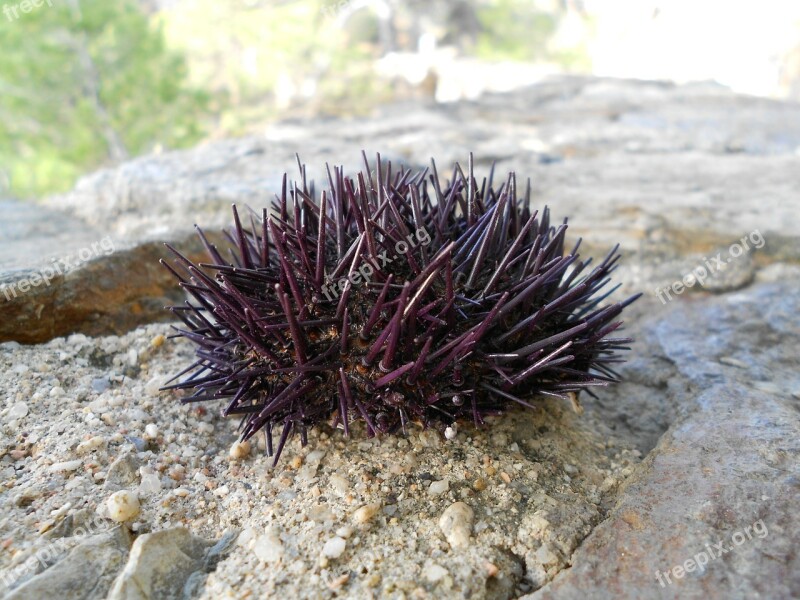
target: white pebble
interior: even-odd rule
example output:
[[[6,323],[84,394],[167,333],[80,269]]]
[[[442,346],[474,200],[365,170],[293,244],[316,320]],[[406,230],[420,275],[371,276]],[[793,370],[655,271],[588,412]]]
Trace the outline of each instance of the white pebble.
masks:
[[[365,505],[356,510],[353,514],[353,519],[356,523],[361,524],[368,522],[379,512],[381,505],[376,503]]]
[[[337,473],[335,473],[330,476],[329,481],[330,484],[339,494],[344,495],[348,491],[350,487],[350,483],[348,479]]]
[[[107,500],[106,504],[110,518],[116,522],[122,522],[130,520],[139,514],[140,510],[140,504],[137,495],[133,492],[126,490],[121,490],[111,495]]]
[[[144,435],[146,439],[154,440],[157,438],[159,431],[157,425],[152,423],[148,423],[145,427]]]
[[[100,447],[105,443],[105,439],[101,436],[95,436],[87,440],[85,440],[78,444],[75,451],[79,456],[86,454]]]
[[[306,458],[305,461],[306,464],[314,466],[319,464],[324,457],[326,452],[322,450],[316,450],[309,453]]]
[[[344,553],[346,546],[346,540],[338,536],[332,538],[325,543],[323,547],[322,553],[326,558],[335,559],[340,557]]]
[[[56,463],[50,466],[48,470],[51,472],[58,472],[75,471],[83,465],[82,460],[74,460],[70,461],[67,461]]]
[[[437,496],[449,490],[449,481],[445,480],[435,481],[431,483],[428,489],[428,493],[431,495]]]
[[[17,402],[10,408],[7,414],[7,418],[10,420],[17,420],[23,418],[28,415],[29,409],[25,402]]]
[[[141,476],[141,481],[138,490],[139,494],[143,496],[149,496],[154,495],[160,492],[162,488],[161,480],[156,473],[143,473]]]
[[[448,426],[445,430],[444,434],[446,439],[448,440],[452,440],[456,438],[457,432],[455,426]]]
[[[472,531],[472,527],[474,519],[474,512],[468,505],[462,502],[456,502],[450,506],[444,511],[439,520],[439,526],[450,546],[454,548],[462,548],[468,546]]]
[[[253,551],[257,558],[263,562],[272,563],[280,561],[283,555],[284,549],[278,534],[275,530],[270,528],[256,539],[253,547]]]
[[[434,563],[434,564],[427,565],[423,571],[423,575],[429,583],[435,583],[441,580],[450,573],[443,567]]]
[[[342,526],[335,531],[336,535],[342,538],[346,539],[350,537],[354,531],[352,527],[348,526]]]
[[[229,451],[229,457],[233,460],[240,460],[247,456],[250,452],[251,447],[249,442],[245,441],[243,442],[237,441],[234,442]]]

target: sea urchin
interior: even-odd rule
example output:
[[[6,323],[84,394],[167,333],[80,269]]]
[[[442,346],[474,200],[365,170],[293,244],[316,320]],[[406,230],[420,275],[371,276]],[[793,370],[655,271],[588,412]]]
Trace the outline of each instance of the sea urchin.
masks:
[[[328,189],[318,195],[300,163],[300,183],[287,184],[287,175],[271,209],[251,214],[244,226],[234,205],[234,227],[225,234],[232,247],[224,254],[198,230],[212,262],[195,264],[170,246],[177,259],[169,268],[194,301],[170,308],[185,325],[177,333],[196,344],[196,361],[173,379],[186,378],[165,388],[193,390],[182,402],[225,400],[223,415],[241,415],[242,440],[265,430],[268,453],[277,461],[290,435],[298,432],[304,445],[308,427],[327,420],[348,434],[350,422],[362,418],[370,436],[406,428],[410,422],[440,429],[462,418],[480,425],[485,417],[517,404],[529,407],[537,394],[575,400],[579,391],[619,380],[612,367],[630,339],[609,337],[622,324],[616,318],[638,295],[608,306],[600,305],[616,288],[601,293],[619,258],[617,246],[594,268],[577,254],[580,239],[569,253],[563,252],[568,221],[553,226],[547,207],[540,212],[530,209],[530,184],[519,194],[514,172],[498,187],[493,187],[493,169],[480,184],[474,177],[472,156],[466,175],[456,163],[450,180],[442,186],[435,166],[416,173],[402,168],[395,172],[378,157],[373,171],[364,155],[366,170],[350,179],[341,168],[328,169]],[[282,425],[277,445],[273,446],[273,428]]]

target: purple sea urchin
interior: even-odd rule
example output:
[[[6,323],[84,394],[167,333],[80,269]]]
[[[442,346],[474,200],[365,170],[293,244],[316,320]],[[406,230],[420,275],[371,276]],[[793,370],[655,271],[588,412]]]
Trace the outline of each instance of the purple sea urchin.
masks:
[[[363,418],[370,436],[405,428],[408,423],[442,427],[464,418],[481,425],[483,418],[516,404],[528,407],[536,394],[575,399],[578,392],[619,380],[612,367],[630,339],[608,337],[622,325],[616,318],[638,295],[616,304],[600,305],[616,288],[601,293],[619,258],[617,246],[593,269],[577,253],[580,241],[565,255],[564,248],[567,221],[551,226],[548,208],[539,213],[530,209],[530,185],[519,195],[514,172],[497,188],[493,187],[493,169],[480,185],[473,175],[471,156],[467,175],[456,164],[449,182],[442,186],[435,166],[417,173],[378,160],[372,173],[365,155],[365,171],[349,179],[340,168],[328,169],[328,189],[318,195],[300,165],[301,182],[289,185],[286,176],[272,209],[250,214],[247,226],[233,207],[234,226],[226,235],[232,248],[224,255],[198,230],[212,262],[196,265],[170,247],[177,258],[174,267],[164,262],[195,301],[170,308],[186,327],[177,332],[197,345],[196,361],[174,378],[187,377],[165,388],[193,390],[182,402],[225,400],[224,415],[241,415],[242,440],[264,429],[269,453],[277,461],[290,435],[298,432],[304,445],[308,427],[327,420],[348,434],[351,421]],[[283,426],[276,447],[273,442],[273,428]]]

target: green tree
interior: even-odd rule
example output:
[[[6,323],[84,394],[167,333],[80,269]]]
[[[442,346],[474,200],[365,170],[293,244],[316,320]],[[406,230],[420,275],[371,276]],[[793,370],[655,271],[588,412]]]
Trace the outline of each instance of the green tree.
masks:
[[[41,0],[38,7],[32,2],[14,4],[9,0],[0,17],[0,166],[13,195],[31,197],[69,189],[79,175],[92,168],[122,160],[162,146],[178,147],[192,144],[202,137],[209,96],[188,87],[185,62],[180,55],[167,49],[160,28],[153,26],[135,2],[127,0]]]

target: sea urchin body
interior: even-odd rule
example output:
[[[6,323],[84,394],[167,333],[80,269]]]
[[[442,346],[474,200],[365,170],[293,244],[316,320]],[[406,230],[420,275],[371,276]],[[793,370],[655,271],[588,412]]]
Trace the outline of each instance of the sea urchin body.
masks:
[[[222,253],[199,232],[212,262],[195,264],[171,248],[177,259],[170,269],[193,300],[170,308],[186,326],[177,332],[196,344],[196,359],[169,388],[192,390],[182,402],[224,400],[223,415],[240,415],[242,439],[264,430],[268,451],[277,460],[290,434],[299,433],[304,444],[308,427],[327,420],[348,434],[350,422],[364,420],[369,436],[404,429],[410,422],[440,429],[462,418],[480,425],[486,415],[499,413],[513,405],[528,406],[537,395],[575,398],[578,392],[619,380],[612,367],[630,339],[610,337],[621,325],[618,316],[637,296],[615,304],[602,305],[613,290],[604,290],[619,258],[617,246],[594,268],[577,254],[580,241],[565,254],[566,222],[551,225],[548,208],[538,212],[530,208],[530,185],[520,194],[514,172],[495,188],[492,173],[480,183],[474,178],[471,157],[467,174],[456,164],[449,181],[442,185],[435,166],[416,173],[402,168],[396,172],[378,156],[373,172],[364,156],[366,170],[350,179],[341,168],[328,169],[328,189],[318,194],[300,166],[300,182],[288,186],[287,176],[272,208],[249,214],[245,225],[234,206],[234,227],[226,233],[231,248]],[[281,426],[277,443],[272,437],[277,425]]]

